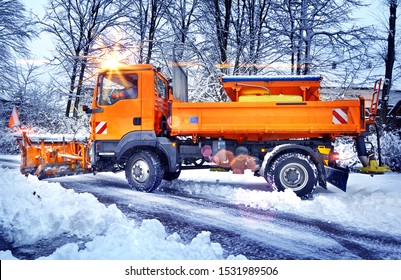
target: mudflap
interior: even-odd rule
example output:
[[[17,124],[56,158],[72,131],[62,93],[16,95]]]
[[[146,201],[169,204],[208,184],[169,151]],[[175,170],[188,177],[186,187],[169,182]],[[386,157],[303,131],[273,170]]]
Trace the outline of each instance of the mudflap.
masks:
[[[325,167],[326,177],[326,181],[343,191],[346,192],[347,183],[349,175],[349,170],[344,168],[338,168],[340,167],[334,168],[326,166]]]

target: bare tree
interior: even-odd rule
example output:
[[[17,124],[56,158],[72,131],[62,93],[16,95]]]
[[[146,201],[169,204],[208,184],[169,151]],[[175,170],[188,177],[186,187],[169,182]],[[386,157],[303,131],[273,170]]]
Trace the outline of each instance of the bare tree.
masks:
[[[228,57],[227,53],[228,45],[228,41],[230,32],[229,27],[230,29],[230,24],[232,4],[232,0],[224,0],[223,10],[220,6],[219,0],[214,0],[213,3],[212,10],[214,7],[214,12],[213,14],[216,26],[216,31],[218,43],[218,47],[220,52],[220,61],[223,65],[228,63]]]
[[[353,9],[363,6],[361,1],[355,0],[284,0],[280,1],[276,1],[273,9],[276,13],[275,22],[270,28],[272,35],[282,38],[283,54],[290,56],[291,72],[300,75],[310,74],[312,70],[320,68],[324,70],[329,68],[334,64],[338,65],[352,63],[359,63],[369,47],[369,34],[371,33],[367,27],[359,27],[352,23],[351,13]]]
[[[166,9],[170,1],[154,0],[134,0],[131,5],[127,7],[128,15],[127,29],[126,32],[130,33],[131,42],[136,40],[138,52],[136,62],[140,64],[145,63],[150,63],[154,53],[154,49],[158,41],[163,40],[157,37],[160,32],[161,25],[164,24],[163,19]]]
[[[13,64],[16,55],[23,56],[27,56],[29,53],[29,49],[27,46],[27,41],[34,37],[36,33],[34,30],[34,22],[27,16],[25,8],[20,0],[0,0],[0,80],[0,90],[10,90],[14,83],[14,69]]]
[[[232,16],[233,0],[209,0],[202,2],[200,8],[202,12],[202,20],[199,29],[203,32],[202,36],[204,37],[205,47],[209,52],[212,60],[219,64],[223,68],[223,72],[227,72],[226,66],[227,68],[229,65],[229,43],[230,29]]]
[[[174,1],[174,0],[167,4],[166,17],[171,26],[171,29],[174,35],[174,45],[179,46],[176,50],[175,54],[180,61],[183,57],[185,46],[188,42],[188,37],[191,32],[191,27],[192,23],[196,20],[196,11],[199,4],[199,0],[184,0]]]
[[[234,66],[233,73],[240,73],[257,74],[259,65],[265,57],[265,54],[270,50],[269,58],[273,52],[271,51],[269,38],[264,35],[268,35],[268,29],[266,28],[271,4],[271,0],[237,0],[233,9],[232,18],[233,26],[235,31],[234,38],[231,42],[233,43]]]
[[[315,1],[307,1],[310,3],[304,4],[307,0],[303,0],[301,19],[300,38],[301,36],[304,44],[304,61],[303,74],[307,76],[310,72],[313,61],[312,55],[312,47],[316,46],[323,47],[317,43],[325,44],[323,46],[324,48],[328,44],[337,48],[347,49],[351,57],[355,58],[359,56],[361,51],[364,52],[369,45],[363,40],[366,29],[354,26],[346,27],[346,23],[350,21],[350,10],[361,5],[360,1],[350,0],[331,1],[327,0]]]
[[[102,44],[102,38],[105,42],[109,42],[105,37],[106,33],[122,29],[124,25],[123,19],[129,6],[131,1],[96,0],[88,1],[66,0],[52,0],[49,4],[43,23],[45,27],[45,31],[55,36],[56,44],[56,60],[69,75],[69,90],[66,111],[66,116],[69,117],[73,97],[75,96],[73,116],[77,118],[77,110],[80,100],[85,75],[88,64],[92,61],[90,58],[96,54],[100,56],[99,47],[110,49],[113,45]]]
[[[59,114],[63,106],[59,102],[64,90],[58,88],[52,81],[44,83],[41,77],[44,74],[42,66],[36,64],[32,61],[24,63],[18,62],[14,64],[14,82],[16,90],[13,93],[12,98],[18,106],[18,111],[23,125],[29,127],[35,132],[67,133],[72,131],[73,126],[66,126],[65,124],[66,120],[63,114]]]

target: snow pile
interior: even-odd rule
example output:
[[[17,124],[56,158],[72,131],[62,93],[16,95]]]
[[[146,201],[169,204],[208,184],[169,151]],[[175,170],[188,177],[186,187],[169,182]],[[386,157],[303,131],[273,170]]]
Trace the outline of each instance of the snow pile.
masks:
[[[130,220],[114,205],[106,206],[102,204],[92,195],[87,193],[79,194],[71,190],[64,189],[57,183],[38,181],[36,177],[30,176],[26,178],[20,174],[18,170],[5,169],[1,168],[0,180],[2,183],[0,189],[0,231],[7,241],[13,242],[17,245],[34,243],[41,239],[49,239],[61,236],[73,236],[89,241],[84,244],[70,243],[59,248],[51,255],[44,259],[203,259],[224,259],[221,244],[211,243],[209,232],[201,232],[188,244],[184,244],[178,234],[167,235],[163,225],[158,220],[145,220],[139,227],[134,221]],[[0,259],[8,259],[13,258],[9,251],[1,251]],[[229,256],[230,259],[244,259],[244,256]]]
[[[210,232],[203,232],[193,239],[190,244],[183,244],[179,235],[175,233],[169,236],[166,234],[164,226],[157,220],[144,220],[141,226],[137,228],[134,223],[121,225],[108,231],[105,235],[96,236],[92,241],[85,244],[86,250],[80,250],[78,244],[72,243],[66,245],[56,250],[50,257],[40,259],[79,259],[84,260],[93,259],[102,260],[100,259],[110,260],[108,259],[123,260],[127,259],[134,260],[175,260],[179,259],[194,260],[200,259],[204,260],[223,259],[223,250],[220,244],[210,242]],[[232,255],[229,258],[235,259]]]
[[[401,130],[397,131],[387,132],[385,131],[381,137],[381,150],[383,162],[394,170],[401,171],[401,135]],[[375,137],[372,141],[376,141]]]
[[[114,227],[117,224],[126,222],[125,216],[113,205],[106,207],[98,202],[94,196],[86,193],[78,194],[71,190],[67,190],[55,183],[42,182],[31,176],[27,178],[23,176],[16,170],[3,169],[0,176],[3,184],[0,190],[0,198],[1,204],[0,213],[2,230],[7,240],[18,245],[31,244],[41,239],[47,239],[64,234],[80,237],[93,237],[100,234],[104,234],[110,227]]]
[[[279,211],[341,224],[346,226],[359,228],[363,230],[380,231],[401,235],[401,175],[397,173],[391,173],[372,177],[364,174],[350,174],[346,194],[329,184],[328,190],[318,187],[312,200],[302,200],[290,190],[283,192],[268,192],[263,178],[254,178],[250,173],[243,175],[235,175],[229,172],[217,174],[203,170],[198,172],[183,172],[178,182],[172,184],[172,188],[195,195],[209,197],[213,195],[215,200],[246,206],[258,209]],[[198,183],[208,181],[209,183]],[[183,185],[182,181],[187,181]]]

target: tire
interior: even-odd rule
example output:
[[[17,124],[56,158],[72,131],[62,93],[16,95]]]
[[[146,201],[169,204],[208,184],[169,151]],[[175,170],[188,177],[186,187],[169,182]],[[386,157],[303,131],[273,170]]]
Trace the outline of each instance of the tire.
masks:
[[[126,178],[130,187],[138,191],[145,192],[151,192],[158,188],[162,181],[164,173],[164,170],[158,157],[155,153],[148,151],[141,151],[132,155],[127,162],[125,169]]]
[[[280,191],[283,191],[290,188],[298,197],[304,197],[312,194],[315,188],[317,181],[314,165],[305,155],[292,153],[283,155],[277,158],[267,170],[265,177],[267,182],[269,182]]]
[[[180,176],[181,170],[180,170],[176,172],[165,172],[163,178],[164,180],[168,181],[172,181],[176,179]]]

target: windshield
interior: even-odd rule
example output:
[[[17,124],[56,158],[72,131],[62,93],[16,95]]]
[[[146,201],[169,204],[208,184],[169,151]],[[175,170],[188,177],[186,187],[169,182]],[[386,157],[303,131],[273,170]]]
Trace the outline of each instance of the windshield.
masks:
[[[107,105],[111,105],[121,100],[128,99],[136,99],[138,96],[138,75],[136,74],[109,73],[101,76],[99,81],[98,98],[97,100],[98,104],[103,106]]]

